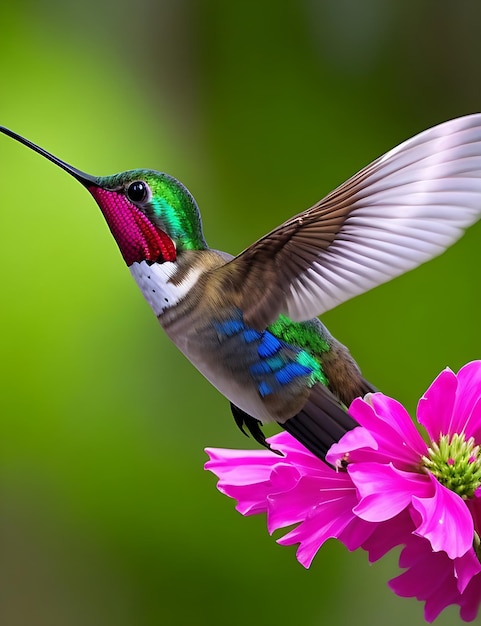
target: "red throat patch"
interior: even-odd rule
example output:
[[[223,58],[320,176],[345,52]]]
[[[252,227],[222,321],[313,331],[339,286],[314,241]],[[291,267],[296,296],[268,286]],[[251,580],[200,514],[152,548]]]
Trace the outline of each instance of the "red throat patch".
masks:
[[[88,189],[98,204],[119,247],[126,264],[130,266],[135,262],[147,261],[162,262],[176,260],[176,249],[173,241],[165,232],[158,228],[134,205],[122,194],[112,191],[105,190],[99,187],[92,186]]]

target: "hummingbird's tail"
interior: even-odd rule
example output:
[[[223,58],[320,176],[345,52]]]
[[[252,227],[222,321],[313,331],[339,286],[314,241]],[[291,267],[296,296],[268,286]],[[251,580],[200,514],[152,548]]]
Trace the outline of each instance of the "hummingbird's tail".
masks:
[[[280,426],[307,448],[312,453],[324,462],[327,453],[331,446],[339,441],[345,433],[359,425],[348,413],[341,401],[326,387],[317,383],[311,390],[308,399],[299,413],[283,422],[278,422]],[[281,454],[269,445],[261,428],[261,422],[231,403],[231,410],[237,425],[244,434],[248,436],[245,427],[257,442],[266,448],[277,454]],[[365,379],[360,379],[356,394],[360,396],[377,390]]]
[[[280,424],[284,429],[301,443],[311,452],[323,461],[331,445],[339,441],[346,432],[359,425],[341,406],[335,396],[325,387],[317,383],[312,389],[307,401],[301,411],[296,415]]]

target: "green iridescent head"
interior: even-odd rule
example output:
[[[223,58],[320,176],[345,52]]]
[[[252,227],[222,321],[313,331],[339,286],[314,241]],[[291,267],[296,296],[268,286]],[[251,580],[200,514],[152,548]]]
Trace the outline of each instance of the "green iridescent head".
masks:
[[[85,173],[66,163],[27,139],[0,125],[0,131],[40,154],[66,171],[88,189],[98,204],[128,266],[136,262],[155,262],[159,263],[175,261],[178,254],[185,250],[206,249],[207,245],[203,236],[201,220],[197,204],[188,190],[176,179],[166,174],[153,170],[141,169],[129,171],[106,177],[96,177]]]
[[[141,218],[138,212],[152,224],[156,230],[166,234],[174,243],[177,255],[183,250],[201,250],[207,247],[202,230],[202,224],[198,207],[192,195],[184,185],[170,175],[153,170],[140,169],[97,178],[93,187],[87,186],[97,201],[123,254],[122,241],[126,235],[129,240],[135,237],[135,228],[142,230],[146,239],[145,244],[149,245],[149,237],[141,223]],[[119,218],[124,222],[123,227],[130,232],[119,232]],[[146,260],[157,260],[150,257]]]
[[[177,253],[183,250],[203,249],[207,247],[203,234],[200,214],[194,198],[184,185],[170,175],[158,171],[143,169],[136,169],[110,176],[96,178],[96,185],[103,190],[120,195],[142,212],[153,225],[164,232],[174,241]],[[95,188],[90,190],[99,203],[106,217],[102,200],[95,192]]]

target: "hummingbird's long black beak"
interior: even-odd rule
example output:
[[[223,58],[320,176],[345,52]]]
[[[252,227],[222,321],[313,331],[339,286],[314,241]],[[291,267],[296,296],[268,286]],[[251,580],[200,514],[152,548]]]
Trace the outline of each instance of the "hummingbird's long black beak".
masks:
[[[98,178],[87,174],[77,169],[56,157],[27,139],[3,126],[0,126],[0,131],[10,137],[28,147],[46,158],[70,174],[84,186],[88,188],[94,186],[99,186],[98,182]]]

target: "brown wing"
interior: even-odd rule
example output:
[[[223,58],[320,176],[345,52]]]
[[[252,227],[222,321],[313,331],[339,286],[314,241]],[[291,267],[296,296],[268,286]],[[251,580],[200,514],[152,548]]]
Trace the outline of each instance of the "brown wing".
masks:
[[[440,254],[460,237],[465,229],[481,217],[481,114],[456,119],[427,130],[395,148],[366,167],[310,209],[290,219],[254,244],[219,270],[219,278],[235,290],[246,320],[257,328],[263,328],[283,313],[298,321],[314,317],[344,301],[393,278]]]

